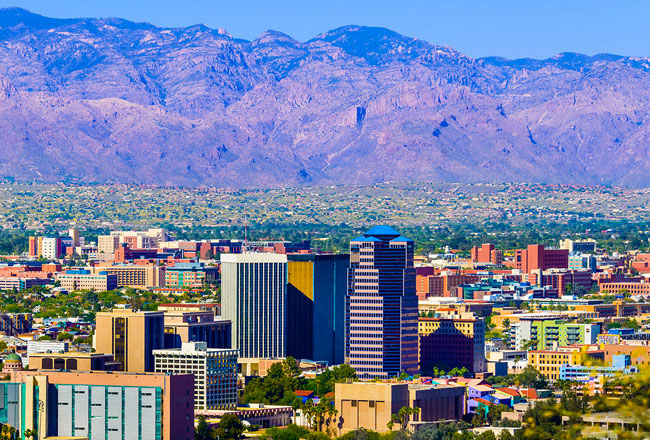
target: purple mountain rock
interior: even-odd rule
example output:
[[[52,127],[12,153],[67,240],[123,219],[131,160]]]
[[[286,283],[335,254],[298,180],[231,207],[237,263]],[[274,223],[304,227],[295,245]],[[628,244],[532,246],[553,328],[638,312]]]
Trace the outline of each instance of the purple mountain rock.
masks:
[[[424,180],[467,182],[538,182],[650,186],[650,59],[603,54],[595,56],[567,53],[545,60],[472,59],[448,47],[438,46],[381,28],[346,26],[301,43],[280,32],[268,31],[252,42],[234,38],[226,32],[201,26],[168,29],[117,19],[51,19],[13,8],[0,11],[0,178],[46,181],[111,182],[234,187],[353,183],[366,184],[383,181]]]

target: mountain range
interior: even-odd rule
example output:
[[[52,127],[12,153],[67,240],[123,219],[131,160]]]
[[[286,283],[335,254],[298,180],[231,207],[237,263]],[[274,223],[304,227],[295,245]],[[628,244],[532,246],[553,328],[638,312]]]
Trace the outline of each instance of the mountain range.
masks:
[[[118,19],[52,19],[15,8],[0,9],[0,178],[21,181],[110,182],[239,188],[327,184],[369,184],[388,181],[525,182],[650,186],[650,59],[603,54],[592,56],[566,52],[548,59],[471,58],[449,47],[435,45],[381,28],[350,26],[335,29],[302,43],[280,32],[268,31],[251,41],[236,38],[223,31],[200,25],[183,28],[165,28]]]

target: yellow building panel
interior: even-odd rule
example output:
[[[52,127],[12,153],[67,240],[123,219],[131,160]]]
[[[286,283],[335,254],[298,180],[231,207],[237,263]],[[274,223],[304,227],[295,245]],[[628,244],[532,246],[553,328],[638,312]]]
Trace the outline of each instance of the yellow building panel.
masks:
[[[312,301],[314,298],[313,286],[314,266],[313,262],[309,261],[288,261],[288,282]]]

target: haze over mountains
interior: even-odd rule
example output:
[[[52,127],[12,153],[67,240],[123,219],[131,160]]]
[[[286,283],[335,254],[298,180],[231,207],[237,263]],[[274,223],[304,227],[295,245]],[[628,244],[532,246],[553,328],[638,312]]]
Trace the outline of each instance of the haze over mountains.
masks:
[[[168,185],[204,185],[239,187],[342,183],[366,184],[392,180],[475,182],[543,182],[650,186],[650,59],[607,55],[589,56],[567,53],[545,60],[473,59],[449,48],[406,37],[386,29],[349,26],[330,31],[301,43],[282,33],[269,31],[250,42],[204,26],[168,29],[117,19],[51,19],[13,8],[0,10],[0,177],[19,180],[144,183]]]

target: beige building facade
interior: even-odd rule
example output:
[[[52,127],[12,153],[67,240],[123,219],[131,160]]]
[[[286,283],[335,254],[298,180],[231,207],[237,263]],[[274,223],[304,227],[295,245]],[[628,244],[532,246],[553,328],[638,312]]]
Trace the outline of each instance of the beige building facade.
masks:
[[[148,288],[149,287],[165,287],[165,268],[157,265],[125,265],[98,265],[93,268],[94,273],[105,272],[109,274],[117,276],[117,283],[118,287]]]
[[[120,371],[138,372],[153,371],[155,367],[154,362],[153,350],[164,348],[164,317],[162,312],[135,312],[128,308],[123,309],[115,309],[110,312],[100,312],[96,316],[95,348],[97,352],[113,354],[115,360],[121,363]]]
[[[420,408],[419,414],[411,416],[410,422],[430,422],[440,420],[460,420],[464,413],[465,388],[462,386],[429,385],[400,383],[388,383],[357,382],[353,383],[335,383],[335,407],[337,411],[339,434],[362,428],[379,432],[389,432],[388,424],[393,414],[397,414],[402,407]]]

